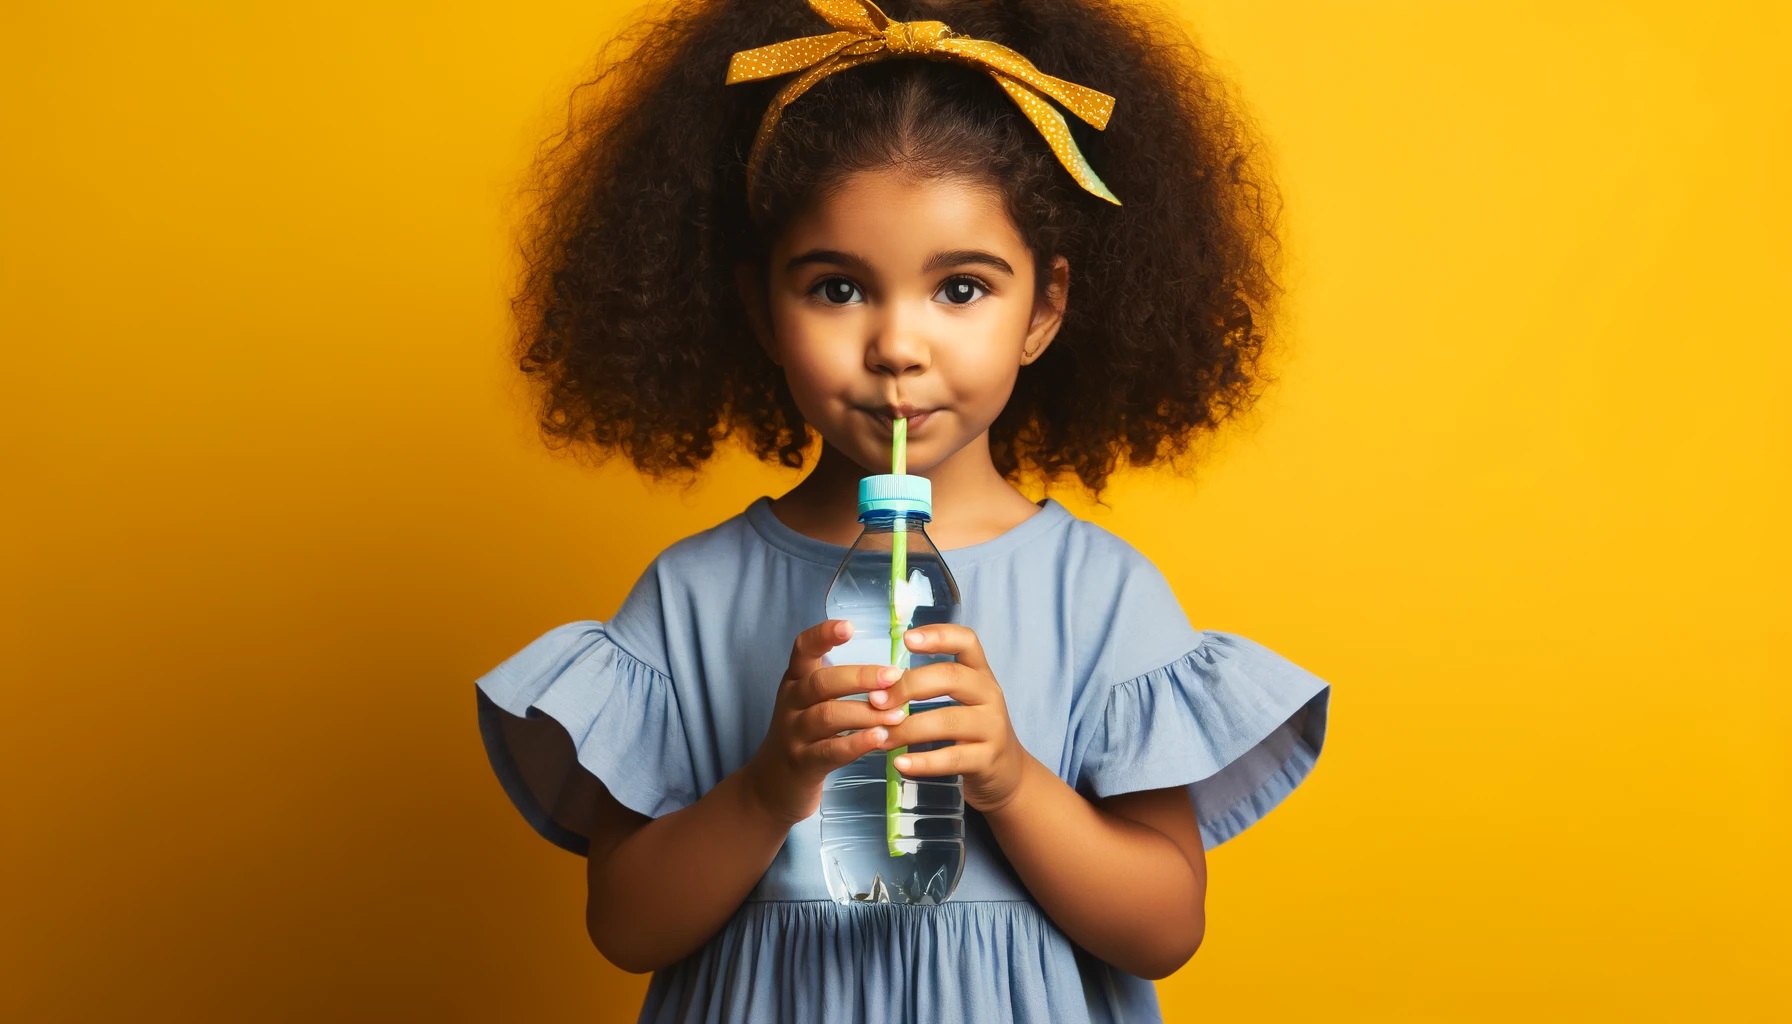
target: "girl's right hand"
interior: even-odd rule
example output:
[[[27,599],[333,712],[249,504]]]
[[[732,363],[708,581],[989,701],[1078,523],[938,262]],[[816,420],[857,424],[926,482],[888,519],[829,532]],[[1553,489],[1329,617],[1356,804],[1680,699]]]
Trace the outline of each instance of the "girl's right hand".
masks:
[[[802,631],[794,642],[788,669],[781,681],[767,735],[746,768],[752,787],[769,813],[782,824],[790,827],[814,814],[819,808],[823,783],[828,773],[880,747],[888,726],[899,723],[905,715],[902,709],[876,709],[868,701],[835,699],[889,687],[899,676],[898,669],[868,664],[822,666],[821,656],[853,635],[850,621],[832,618]],[[843,730],[860,730],[843,736]]]

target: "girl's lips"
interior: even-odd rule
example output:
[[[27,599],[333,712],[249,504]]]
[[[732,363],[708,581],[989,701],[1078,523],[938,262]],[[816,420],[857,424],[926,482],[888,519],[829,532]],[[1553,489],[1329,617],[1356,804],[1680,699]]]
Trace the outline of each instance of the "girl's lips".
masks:
[[[907,418],[907,431],[912,434],[915,430],[929,419],[932,411],[912,416]],[[888,431],[893,429],[893,420],[887,412],[873,412],[871,413],[884,430]]]

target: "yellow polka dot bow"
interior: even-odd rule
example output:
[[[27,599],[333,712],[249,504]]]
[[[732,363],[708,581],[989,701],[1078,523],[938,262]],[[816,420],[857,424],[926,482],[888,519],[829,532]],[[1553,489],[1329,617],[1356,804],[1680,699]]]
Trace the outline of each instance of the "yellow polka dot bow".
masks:
[[[894,57],[916,57],[961,62],[987,70],[1041,132],[1060,161],[1084,189],[1119,206],[1119,202],[1086,161],[1072,139],[1065,118],[1044,98],[1049,95],[1096,129],[1104,129],[1114,106],[1113,96],[1044,74],[1018,53],[998,43],[958,36],[940,21],[893,22],[870,0],[807,0],[812,8],[840,31],[795,39],[733,54],[725,83],[729,85],[804,71],[781,89],[765,112],[748,163],[749,187],[756,177],[763,152],[785,107],[825,76],[862,64]]]

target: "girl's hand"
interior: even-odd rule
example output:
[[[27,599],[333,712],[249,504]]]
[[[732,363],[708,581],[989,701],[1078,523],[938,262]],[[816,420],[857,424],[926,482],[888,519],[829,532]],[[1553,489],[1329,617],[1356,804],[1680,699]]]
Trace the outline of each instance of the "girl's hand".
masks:
[[[904,720],[900,706],[885,703],[881,709],[862,701],[835,698],[890,687],[898,670],[863,663],[822,667],[821,656],[853,635],[850,621],[832,618],[807,629],[796,637],[787,670],[780,684],[770,725],[759,749],[744,769],[760,801],[776,820],[790,827],[817,812],[826,774],[880,747],[888,726]],[[860,730],[843,736],[842,730]]]
[[[886,749],[944,740],[956,741],[951,747],[899,756],[895,768],[908,776],[963,775],[965,802],[981,812],[992,813],[1009,803],[1021,782],[1027,754],[1015,735],[1000,685],[988,667],[980,642],[973,629],[959,624],[934,624],[908,631],[904,641],[911,652],[956,655],[957,661],[930,664],[907,670],[892,687],[872,691],[869,698],[874,707],[901,710],[903,703],[949,695],[959,704],[913,713],[876,746]]]

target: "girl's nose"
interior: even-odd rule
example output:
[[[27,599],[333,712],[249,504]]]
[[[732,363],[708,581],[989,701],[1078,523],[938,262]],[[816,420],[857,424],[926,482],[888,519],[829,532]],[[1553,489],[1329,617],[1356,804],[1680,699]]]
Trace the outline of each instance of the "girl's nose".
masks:
[[[928,344],[914,328],[899,323],[893,318],[884,323],[867,342],[866,366],[875,373],[889,373],[899,376],[921,372],[928,368],[930,360]]]

